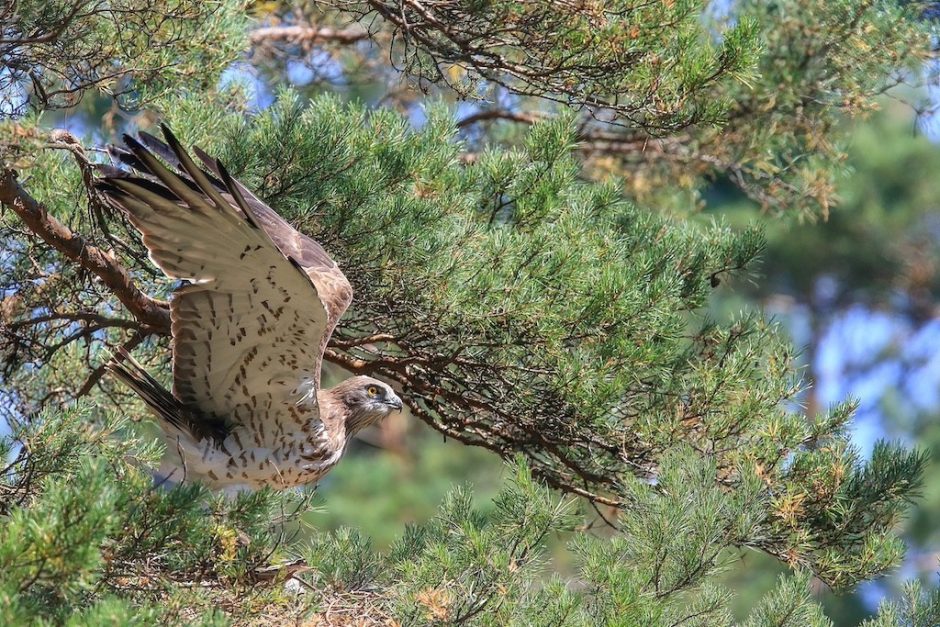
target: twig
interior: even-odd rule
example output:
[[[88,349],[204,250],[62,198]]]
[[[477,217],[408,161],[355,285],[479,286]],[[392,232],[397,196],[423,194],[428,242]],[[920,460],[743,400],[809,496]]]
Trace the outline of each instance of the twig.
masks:
[[[106,361],[94,369],[85,382],[76,394],[74,398],[80,398],[88,394],[103,376],[106,371],[107,365]],[[131,351],[143,341],[146,337],[143,333],[135,332],[129,340],[122,345],[123,350]]]

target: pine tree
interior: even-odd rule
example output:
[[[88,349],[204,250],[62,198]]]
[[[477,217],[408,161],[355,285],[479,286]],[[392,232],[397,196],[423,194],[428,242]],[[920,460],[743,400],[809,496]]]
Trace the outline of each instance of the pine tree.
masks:
[[[0,489],[0,586],[6,623],[282,622],[313,614],[326,622],[352,618],[405,623],[695,625],[729,624],[731,596],[719,577],[749,549],[775,556],[794,570],[751,612],[748,625],[828,624],[807,590],[811,576],[840,590],[889,571],[904,553],[893,527],[919,489],[925,455],[883,442],[865,462],[847,439],[850,404],[806,418],[792,407],[801,389],[792,349],[772,323],[753,313],[719,324],[701,314],[714,291],[748,272],[765,244],[759,228],[740,230],[648,206],[657,197],[667,206],[718,170],[771,207],[792,201],[800,212],[825,212],[828,177],[836,175],[839,109],[863,110],[890,76],[929,56],[929,28],[912,9],[889,4],[791,1],[774,5],[791,40],[771,28],[769,10],[746,3],[723,26],[703,19],[701,3],[440,2],[347,3],[290,14],[322,25],[277,24],[245,32],[249,19],[238,2],[179,4],[162,14],[135,0],[118,6],[70,0],[8,6],[12,26],[3,38],[8,119],[2,124],[0,331],[4,414],[11,426]],[[148,264],[134,230],[105,207],[90,186],[102,144],[123,128],[149,128],[158,118],[220,160],[264,201],[330,250],[352,282],[357,297],[330,343],[326,359],[338,368],[385,378],[400,387],[412,415],[451,439],[490,450],[512,463],[513,476],[485,515],[473,510],[468,490],[456,488],[431,520],[411,528],[385,553],[353,529],[331,535],[302,528],[298,521],[313,495],[264,491],[227,501],[199,486],[153,486],[146,467],[156,456],[140,405],[103,374],[109,347],[133,348],[155,373],[167,374],[169,284]],[[354,48],[369,40],[438,98],[410,119],[399,111],[280,89],[269,107],[218,77],[254,71],[238,62],[246,36],[260,57],[325,41]],[[494,88],[514,105],[455,121],[446,88],[468,98]],[[578,572],[569,580],[543,577],[546,539],[565,532]],[[879,625],[929,620],[936,602],[913,589],[907,600],[884,609]],[[57,109],[82,98],[100,136],[49,129]],[[637,180],[599,179],[599,145],[628,163],[617,170],[669,188],[673,193],[640,194]],[[461,135],[458,129],[497,119],[523,122],[526,132]],[[376,72],[373,49],[362,46],[337,62],[348,71]],[[592,511],[610,527],[603,535],[585,527]],[[632,141],[655,146],[649,153],[623,150]],[[804,50],[774,57],[797,40]],[[877,43],[887,55],[866,54]]]

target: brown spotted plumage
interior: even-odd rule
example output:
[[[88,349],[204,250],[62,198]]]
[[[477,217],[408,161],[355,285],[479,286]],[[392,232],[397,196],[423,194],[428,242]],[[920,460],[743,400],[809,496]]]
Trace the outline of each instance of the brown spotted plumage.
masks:
[[[230,175],[220,163],[194,147],[202,166],[198,166],[166,127],[162,128],[167,144],[142,132],[139,141],[125,135],[126,148],[112,148],[113,157],[134,171],[105,167],[97,186],[109,203],[123,211],[141,233],[151,259],[168,277],[186,282],[175,291],[171,304],[173,363],[173,392],[167,391],[125,352],[118,356],[108,368],[135,391],[159,417],[168,445],[163,472],[177,480],[199,479],[214,487],[289,487],[317,481],[338,462],[351,435],[403,405],[390,386],[369,377],[354,377],[328,390],[320,390],[321,362],[329,337],[353,297],[350,283],[319,243],[297,231]]]

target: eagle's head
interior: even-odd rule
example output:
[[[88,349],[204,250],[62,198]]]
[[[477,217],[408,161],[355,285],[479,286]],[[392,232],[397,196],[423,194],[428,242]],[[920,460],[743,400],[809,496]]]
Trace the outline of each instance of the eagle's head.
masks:
[[[357,376],[342,382],[330,391],[342,402],[345,409],[347,434],[352,435],[366,427],[376,423],[393,411],[402,410],[403,403],[390,386],[374,378],[363,376]]]

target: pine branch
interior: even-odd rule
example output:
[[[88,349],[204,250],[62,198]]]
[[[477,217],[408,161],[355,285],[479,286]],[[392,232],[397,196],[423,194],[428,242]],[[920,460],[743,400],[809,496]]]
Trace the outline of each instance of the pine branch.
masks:
[[[169,335],[170,323],[168,304],[145,294],[135,284],[127,268],[112,256],[87,242],[82,236],[74,232],[51,215],[43,204],[31,196],[17,180],[16,171],[4,166],[0,179],[0,204],[9,208],[17,214],[30,231],[67,258],[97,276],[131,312],[140,324],[142,332]]]
[[[316,44],[333,43],[348,45],[369,39],[369,33],[363,29],[357,28],[336,29],[311,25],[294,25],[290,26],[280,26],[264,27],[253,30],[249,36],[250,43],[254,46],[270,45],[274,43],[288,43],[308,46]]]

